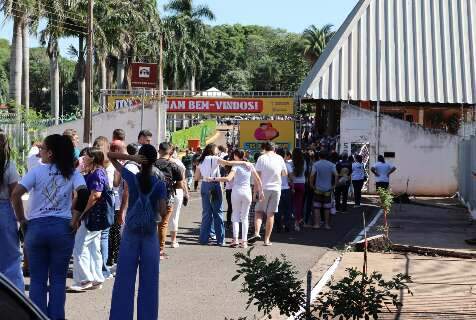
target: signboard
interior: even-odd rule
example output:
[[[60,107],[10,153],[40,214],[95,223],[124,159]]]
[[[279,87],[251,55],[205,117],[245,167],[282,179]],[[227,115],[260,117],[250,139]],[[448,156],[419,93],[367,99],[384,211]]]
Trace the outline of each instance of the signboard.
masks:
[[[219,114],[250,114],[273,115],[290,115],[294,114],[294,101],[292,97],[266,98],[224,98],[202,97],[167,97],[167,112],[172,113],[196,113]]]
[[[138,95],[137,96],[125,95],[109,95],[106,100],[107,106],[107,111],[112,111],[127,108],[141,108],[142,104],[142,96]],[[153,102],[158,98],[149,96],[144,96],[144,108],[153,108]]]
[[[131,85],[136,88],[140,87],[141,88],[156,88],[157,82],[157,77],[158,73],[157,64],[147,63],[132,63],[131,67],[132,67]]]
[[[286,120],[287,121],[269,121],[267,120],[259,121],[252,120],[254,121],[240,121],[240,148],[251,152],[252,153],[261,151],[261,144],[267,141],[273,141],[277,146],[293,151],[295,144],[295,122]]]
[[[201,98],[193,97],[167,97],[166,105],[168,113],[201,113],[223,115],[246,114],[269,115],[292,115],[294,112],[294,101],[292,97],[278,98],[211,98],[205,97]],[[127,95],[109,95],[107,98],[107,107],[108,111],[119,110],[117,109],[140,107],[142,102],[142,95],[135,96]],[[144,101],[147,107],[153,100],[157,100],[159,96],[145,96]]]

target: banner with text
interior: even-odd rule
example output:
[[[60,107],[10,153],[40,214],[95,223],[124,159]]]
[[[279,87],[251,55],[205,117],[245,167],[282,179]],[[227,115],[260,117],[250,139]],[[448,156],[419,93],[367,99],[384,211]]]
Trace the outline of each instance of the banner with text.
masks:
[[[126,108],[141,108],[142,104],[142,101],[144,101],[144,108],[152,108],[154,100],[155,101],[159,99],[156,97],[148,96],[144,96],[143,98],[139,95],[135,96],[129,95],[108,95],[106,100],[107,106],[107,111],[113,111]]]
[[[174,113],[196,113],[219,114],[250,114],[273,115],[290,115],[294,114],[294,101],[292,97],[268,98],[226,98],[194,97],[167,97],[167,112]]]
[[[273,141],[277,146],[293,151],[295,144],[295,121],[282,121],[278,120],[274,121],[254,121],[240,121],[239,135],[240,137],[240,147],[252,153],[257,152],[261,150],[261,144],[267,141]]]

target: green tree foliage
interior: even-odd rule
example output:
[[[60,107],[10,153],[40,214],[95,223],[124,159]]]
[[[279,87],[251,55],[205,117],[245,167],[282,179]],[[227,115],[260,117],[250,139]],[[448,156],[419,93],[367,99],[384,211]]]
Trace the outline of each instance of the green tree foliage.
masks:
[[[303,80],[310,68],[303,56],[303,48],[300,34],[289,33],[284,30],[252,25],[247,26],[237,25],[222,25],[206,28],[210,43],[205,53],[205,58],[202,76],[200,80],[200,88],[207,89],[214,86],[221,90],[272,90],[295,91]]]

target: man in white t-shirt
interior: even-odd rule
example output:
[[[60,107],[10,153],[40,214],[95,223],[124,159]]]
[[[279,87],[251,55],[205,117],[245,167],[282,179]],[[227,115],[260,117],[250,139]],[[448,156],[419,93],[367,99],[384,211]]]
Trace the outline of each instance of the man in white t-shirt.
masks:
[[[282,177],[288,175],[285,163],[283,158],[274,152],[275,148],[274,144],[270,142],[267,142],[262,145],[262,149],[264,152],[259,158],[256,164],[256,170],[261,178],[263,191],[264,195],[264,199],[257,203],[255,210],[255,235],[248,240],[249,243],[253,243],[261,239],[259,234],[264,214],[266,214],[266,224],[264,242],[265,246],[271,246],[270,238],[274,223],[274,216],[278,209],[281,192],[282,181]]]
[[[380,188],[387,190],[389,187],[389,183],[390,175],[394,172],[396,171],[396,167],[390,164],[386,163],[384,158],[381,154],[380,156],[379,154],[377,163],[371,168],[372,173],[375,175],[376,187],[377,191]]]

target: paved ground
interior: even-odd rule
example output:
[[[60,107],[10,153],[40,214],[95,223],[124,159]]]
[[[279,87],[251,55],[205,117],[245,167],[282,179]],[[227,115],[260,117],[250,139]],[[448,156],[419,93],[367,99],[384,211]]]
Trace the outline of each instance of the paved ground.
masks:
[[[244,310],[247,297],[239,293],[240,283],[232,283],[231,279],[236,271],[233,254],[239,250],[225,247],[207,246],[197,245],[198,231],[201,214],[201,206],[198,194],[194,193],[190,205],[182,211],[180,234],[179,239],[181,247],[177,249],[168,249],[170,258],[161,263],[160,286],[160,319],[177,320],[191,319],[222,320],[226,317],[236,319],[240,316],[246,316],[252,320],[257,313],[256,309]],[[259,254],[266,253],[270,258],[284,254],[299,270],[300,275],[304,277],[306,271],[314,265],[325,252],[352,240],[361,228],[361,209],[354,209],[347,213],[338,215],[333,219],[334,230],[330,231],[318,230],[307,230],[282,234],[277,234],[272,238],[274,245],[270,247],[265,247],[258,243],[255,253]],[[101,290],[73,294],[67,293],[67,318],[71,320],[82,319],[108,319],[113,280],[109,280]],[[375,208],[368,208],[369,217],[375,213]]]

